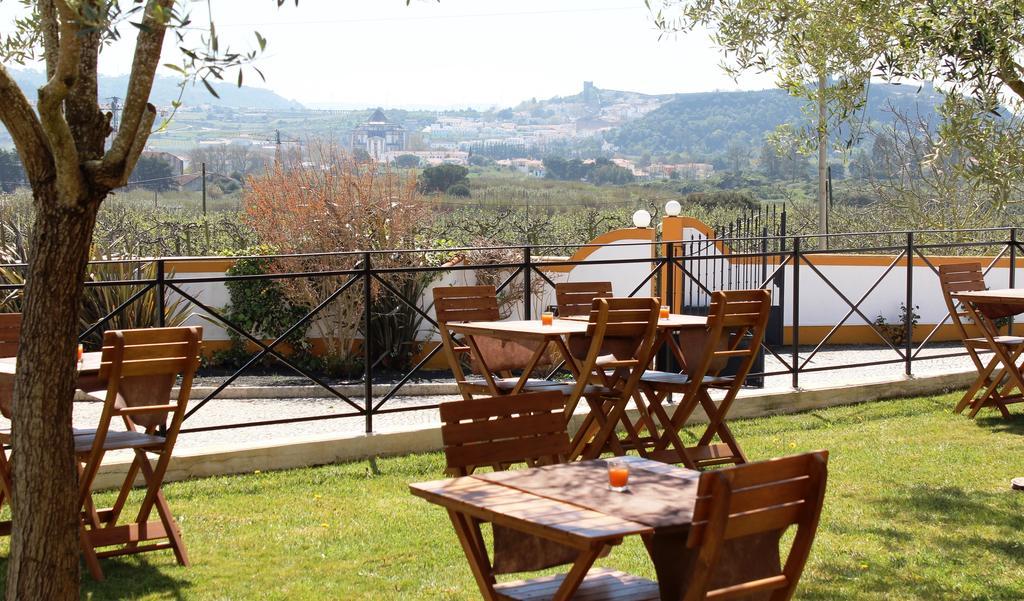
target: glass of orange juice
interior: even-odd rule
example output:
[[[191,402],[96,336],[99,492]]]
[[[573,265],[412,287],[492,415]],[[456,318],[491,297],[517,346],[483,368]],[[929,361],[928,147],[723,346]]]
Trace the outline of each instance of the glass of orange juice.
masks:
[[[665,319],[669,318],[670,314],[670,309],[668,305],[660,305],[660,312],[659,316],[661,319]]]
[[[78,363],[82,363],[83,359],[84,349],[83,344],[79,343],[77,346],[77,359]]]
[[[609,485],[609,489],[615,492],[624,492],[629,490],[628,482],[629,474],[629,463],[622,459],[613,458],[606,461],[608,471]]]
[[[553,325],[554,314],[550,311],[546,311],[541,314],[541,323],[545,326],[549,326]]]

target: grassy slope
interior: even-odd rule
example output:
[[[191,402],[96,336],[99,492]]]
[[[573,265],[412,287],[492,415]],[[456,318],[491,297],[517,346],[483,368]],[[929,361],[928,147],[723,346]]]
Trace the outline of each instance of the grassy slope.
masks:
[[[796,598],[808,600],[879,599],[1024,599],[1024,545],[1020,535],[1024,521],[1024,495],[1009,490],[1009,478],[1024,474],[1024,415],[1007,422],[992,418],[973,421],[948,413],[955,397],[951,395],[873,403],[791,416],[735,422],[734,430],[753,459],[819,448],[831,449],[831,473],[822,526]],[[378,460],[379,475],[373,475],[368,462],[192,481],[167,486],[167,496],[181,520],[194,564],[189,570],[176,567],[169,552],[157,552],[146,557],[104,560],[108,581],[100,585],[84,578],[84,597],[96,599],[475,599],[479,597],[443,510],[407,494],[407,482],[438,478],[442,467],[439,453]],[[639,542],[633,539],[600,563],[650,576],[653,572]]]

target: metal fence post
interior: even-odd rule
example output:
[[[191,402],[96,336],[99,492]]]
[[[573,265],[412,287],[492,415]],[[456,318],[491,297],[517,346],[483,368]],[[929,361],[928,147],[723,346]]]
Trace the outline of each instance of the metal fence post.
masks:
[[[668,241],[665,246],[665,292],[666,297],[662,302],[670,307],[670,311],[676,313],[681,312],[681,307],[677,307],[674,293],[675,277],[674,242]]]
[[[792,257],[793,271],[792,318],[792,388],[799,388],[799,359],[800,325],[799,313],[800,293],[799,286],[800,280],[799,271],[801,240],[800,236],[794,236],[793,241]]]
[[[371,299],[371,275],[370,252],[363,252],[363,269],[364,289],[363,293],[364,311],[364,339],[363,344],[364,366],[364,396],[365,418],[365,431],[368,433],[372,432],[373,424],[373,418],[372,411],[373,407],[372,368]]]
[[[907,231],[906,260],[906,308],[904,314],[905,342],[905,374],[909,377],[912,373],[913,335],[914,318],[913,293],[913,269],[914,237],[912,231]]]
[[[165,263],[164,259],[158,259],[156,267],[157,305],[157,318],[159,327],[165,327],[166,314],[165,307],[166,298],[165,279]]]
[[[665,243],[664,269],[664,297],[661,303],[670,307],[670,312],[677,313],[681,312],[681,307],[677,309],[674,294],[675,277],[674,244],[671,240]],[[657,360],[658,367],[667,371],[673,371],[677,369],[674,359],[667,345],[664,345]]]
[[[762,228],[761,237],[761,247],[760,249],[762,254],[761,261],[761,266],[760,287],[771,287],[767,280],[768,270],[768,254],[769,250],[768,239],[768,228],[766,226]]]
[[[524,246],[523,250],[524,262],[523,267],[524,313],[523,318],[527,320],[532,319],[532,289],[531,282],[532,278],[531,255],[531,246]]]

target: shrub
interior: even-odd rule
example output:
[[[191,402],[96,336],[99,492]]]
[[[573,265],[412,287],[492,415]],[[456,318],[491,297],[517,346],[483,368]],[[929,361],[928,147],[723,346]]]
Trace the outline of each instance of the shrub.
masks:
[[[462,183],[458,183],[451,186],[445,191],[449,195],[457,197],[470,197],[471,194],[470,189],[468,186]]]
[[[276,339],[309,311],[307,305],[291,303],[280,281],[271,279],[248,279],[244,280],[228,280],[225,284],[230,296],[230,302],[223,310],[224,317],[260,340]],[[248,340],[232,328],[227,328],[231,343],[230,349],[214,353],[213,363],[239,367],[249,360],[251,354],[246,347]],[[270,268],[273,259],[257,256],[240,258],[225,272],[228,276],[272,274]],[[289,345],[296,360],[306,362],[310,360],[310,346],[306,336],[308,325],[294,329],[283,341]],[[259,255],[272,253],[273,249],[266,246],[260,246],[240,251],[240,255]],[[267,356],[268,362],[273,361],[272,357]]]

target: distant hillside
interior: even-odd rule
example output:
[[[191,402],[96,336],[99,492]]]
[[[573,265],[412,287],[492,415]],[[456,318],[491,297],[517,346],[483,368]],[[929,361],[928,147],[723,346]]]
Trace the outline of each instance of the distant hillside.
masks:
[[[695,156],[709,156],[724,152],[732,142],[749,147],[760,147],[765,134],[786,123],[802,124],[806,121],[802,109],[806,101],[789,96],[783,89],[744,92],[717,92],[681,94],[640,118],[626,123],[605,137],[621,151],[628,154],[685,152]],[[889,105],[912,112],[919,111],[922,117],[931,117],[943,97],[929,88],[918,92],[917,86],[874,84],[869,91],[868,104],[861,118],[867,121],[892,121],[885,111]]]
[[[278,110],[299,109],[304,108],[299,103],[285,98],[270,90],[245,86],[239,87],[229,83],[214,83],[213,86],[221,98],[215,98],[200,84],[196,86],[188,85],[184,91],[182,102],[187,106],[196,106],[206,104],[243,108]],[[180,78],[158,76],[154,84],[151,95],[151,102],[160,107],[170,106],[172,102],[178,98]],[[30,99],[34,100],[37,95],[36,91],[44,82],[44,75],[41,71],[12,69],[11,71],[16,81]],[[128,75],[112,77],[101,75],[99,83],[99,94],[103,104],[110,96],[124,97],[128,82]]]

